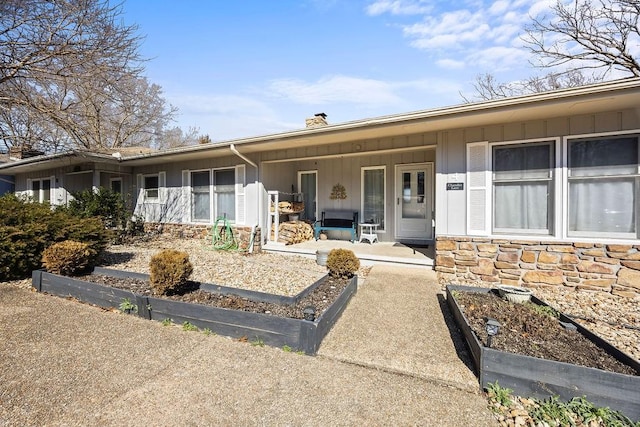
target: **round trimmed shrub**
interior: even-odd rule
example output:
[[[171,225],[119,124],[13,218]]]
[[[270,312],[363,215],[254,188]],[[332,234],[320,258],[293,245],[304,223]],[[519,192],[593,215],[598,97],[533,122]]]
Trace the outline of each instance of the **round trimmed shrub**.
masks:
[[[333,277],[340,278],[350,278],[354,276],[360,267],[360,262],[359,260],[353,251],[345,249],[333,249],[328,254],[326,265],[329,270],[329,274]]]
[[[48,272],[67,276],[71,276],[83,274],[91,270],[95,263],[97,253],[88,244],[71,240],[67,240],[51,245],[45,249],[42,256],[42,264]]]
[[[193,267],[186,252],[182,252],[170,249],[162,251],[151,258],[150,267],[150,285],[155,295],[169,295],[177,292],[186,285],[189,277],[193,271]]]

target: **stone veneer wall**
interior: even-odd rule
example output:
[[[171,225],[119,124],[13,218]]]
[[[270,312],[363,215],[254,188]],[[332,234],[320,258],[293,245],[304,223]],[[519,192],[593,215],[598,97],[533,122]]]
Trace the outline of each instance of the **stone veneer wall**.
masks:
[[[563,286],[583,290],[596,290],[632,298],[640,295],[640,245],[603,244],[496,239],[448,236],[439,236],[436,240],[436,253],[435,268],[440,284],[479,284],[485,287],[500,284],[529,287],[546,286]]]
[[[212,226],[205,224],[191,224],[169,223],[145,223],[144,228],[146,232],[157,231],[171,235],[180,238],[199,238],[203,239],[209,236]],[[232,226],[234,234],[240,243],[241,247],[248,248],[250,242],[252,227],[242,226]],[[261,252],[261,231],[258,227],[254,241],[254,252]]]

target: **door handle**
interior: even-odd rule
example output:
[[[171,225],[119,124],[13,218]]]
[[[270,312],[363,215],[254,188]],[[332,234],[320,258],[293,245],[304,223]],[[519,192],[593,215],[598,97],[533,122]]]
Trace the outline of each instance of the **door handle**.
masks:
[[[399,202],[399,198],[397,198],[397,205],[401,204]]]

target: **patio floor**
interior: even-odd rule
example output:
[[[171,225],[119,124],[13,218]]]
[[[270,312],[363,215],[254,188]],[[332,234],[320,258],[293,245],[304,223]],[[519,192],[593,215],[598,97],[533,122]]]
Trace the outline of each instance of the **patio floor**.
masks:
[[[413,266],[420,266],[433,268],[435,253],[433,244],[416,246],[394,242],[378,242],[371,244],[367,242],[357,243],[359,242],[352,243],[345,240],[310,240],[308,241],[291,245],[285,245],[281,243],[269,242],[263,246],[263,250],[271,252],[293,254],[311,257],[315,257],[318,250],[329,250],[339,248],[352,250],[365,265],[372,265],[378,263]]]

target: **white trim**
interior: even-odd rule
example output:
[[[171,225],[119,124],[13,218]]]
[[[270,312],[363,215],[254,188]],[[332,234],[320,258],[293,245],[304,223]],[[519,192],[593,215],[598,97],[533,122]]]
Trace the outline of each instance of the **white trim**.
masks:
[[[121,177],[113,177],[109,179],[109,188],[112,192],[113,190],[113,182],[117,182],[118,180],[120,183],[120,194],[123,194],[124,189],[123,188],[123,178]]]
[[[186,170],[188,177],[188,204],[186,204],[187,216],[187,222],[198,224],[211,224],[214,210],[213,183],[213,174],[212,169],[195,169],[193,170]],[[193,216],[193,184],[192,173],[202,173],[206,171],[209,175],[209,219],[195,219]],[[183,186],[184,184],[184,174],[183,176]]]
[[[401,168],[410,167],[424,167],[427,174],[425,177],[425,193],[424,197],[430,198],[430,224],[427,220],[427,227],[429,236],[426,239],[422,238],[417,238],[414,240],[423,240],[430,241],[434,239],[435,231],[435,167],[434,162],[418,162],[416,163],[403,163],[394,165],[394,200],[398,201],[394,205],[394,238],[397,240],[411,240],[411,239],[400,235],[398,233],[401,216],[399,213],[399,198],[404,196],[398,193],[399,188],[399,172]]]
[[[597,242],[601,240],[610,244],[611,239],[619,239],[622,244],[637,244],[640,240],[640,220],[637,207],[640,203],[637,198],[640,196],[640,189],[636,187],[636,233],[589,232],[581,231],[571,233],[569,229],[569,182],[570,178],[569,161],[569,142],[573,140],[587,140],[601,138],[607,138],[631,136],[635,135],[638,140],[638,154],[636,174],[620,175],[616,177],[635,178],[637,183],[640,177],[640,129],[633,129],[631,130],[602,132],[598,133],[567,135],[562,137],[562,188],[563,194],[562,207],[563,211],[562,216],[562,238],[568,240],[575,241],[576,239],[589,238],[588,242]],[[607,176],[607,178],[613,178],[617,176]]]
[[[361,180],[360,197],[360,208],[361,216],[359,219],[360,223],[365,221],[364,214],[364,182],[365,184],[364,175],[365,171],[370,170],[376,170],[383,169],[383,211],[384,219],[378,227],[378,232],[383,233],[389,230],[388,226],[387,201],[387,175],[386,171],[387,167],[386,165],[378,165],[376,166],[371,166],[361,167],[360,182]]]
[[[508,233],[526,236],[543,237],[561,236],[562,221],[558,213],[562,208],[562,182],[557,178],[563,174],[558,172],[561,168],[561,155],[562,137],[550,137],[546,138],[539,138],[508,141],[493,142],[488,144],[488,165],[490,176],[489,206],[490,224],[490,234],[500,236]],[[494,181],[493,158],[493,148],[502,146],[536,144],[537,143],[553,143],[553,163],[550,168],[550,176],[554,192],[552,212],[548,212],[548,221],[553,231],[540,231],[524,229],[520,230],[510,229],[501,230],[496,228],[494,224]]]
[[[235,224],[240,225],[246,224],[246,188],[245,190],[246,182],[246,167],[243,163],[235,167],[235,215]]]
[[[314,217],[317,221],[318,217],[318,205],[317,201],[318,191],[318,169],[312,170],[299,170],[297,173],[297,188],[299,193],[302,193],[302,174],[315,174],[315,189],[316,197],[314,213]],[[307,203],[312,203],[315,201],[302,200],[305,204],[305,210]]]

